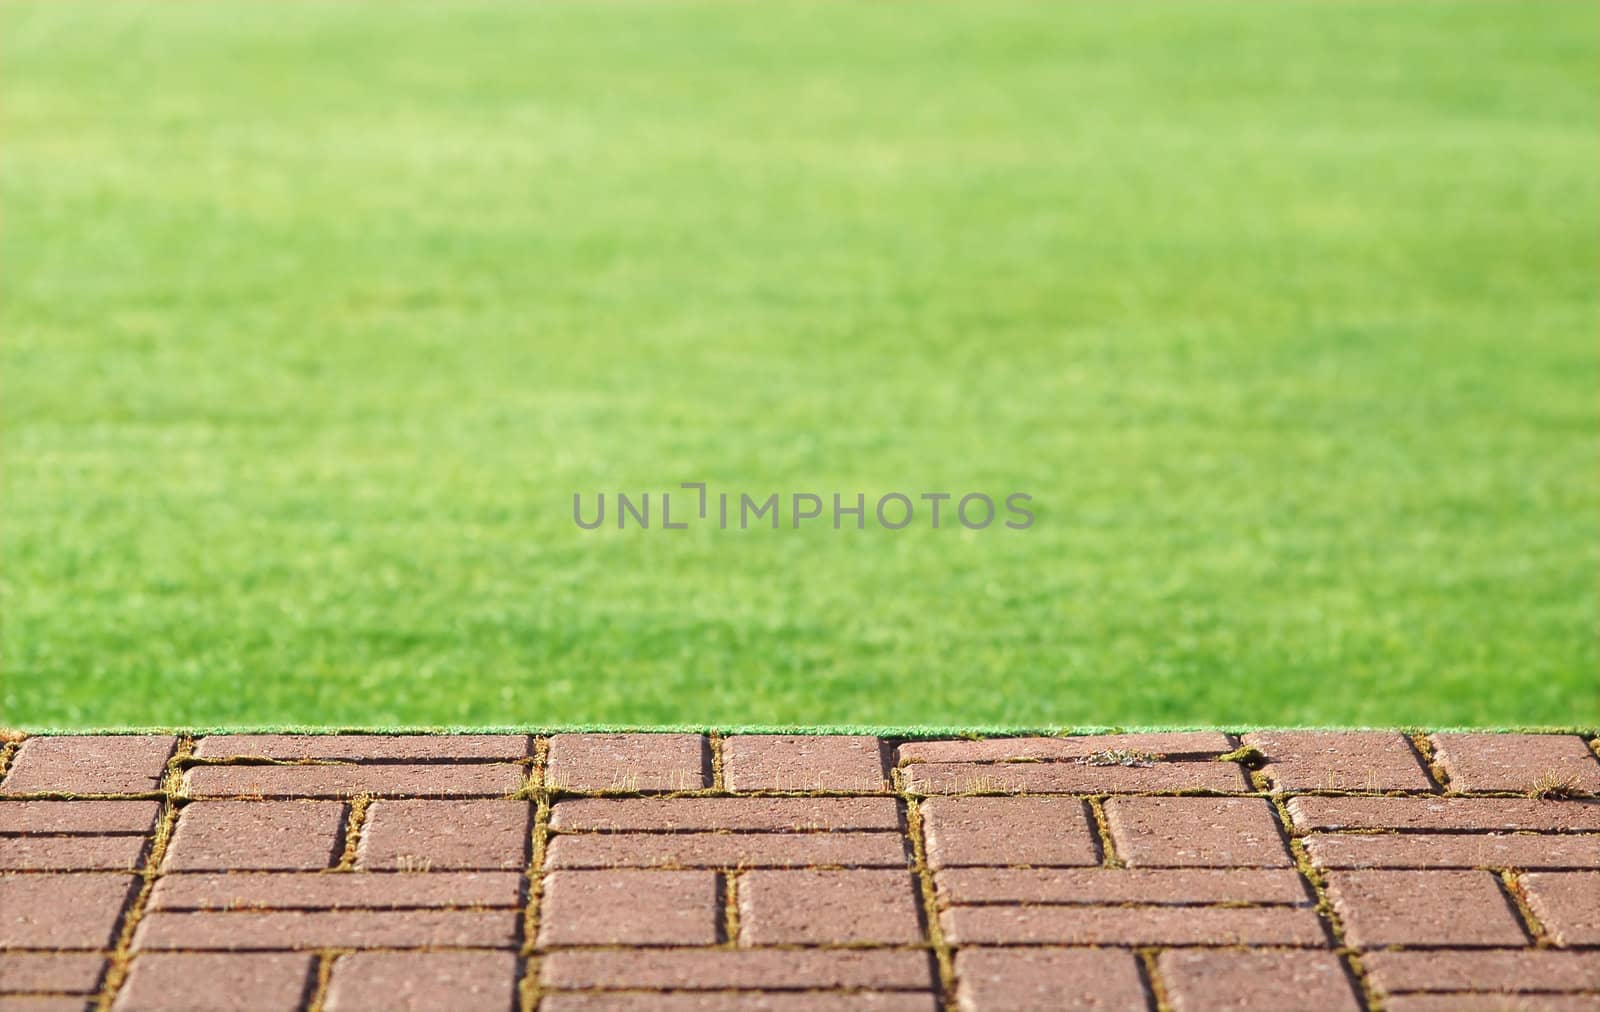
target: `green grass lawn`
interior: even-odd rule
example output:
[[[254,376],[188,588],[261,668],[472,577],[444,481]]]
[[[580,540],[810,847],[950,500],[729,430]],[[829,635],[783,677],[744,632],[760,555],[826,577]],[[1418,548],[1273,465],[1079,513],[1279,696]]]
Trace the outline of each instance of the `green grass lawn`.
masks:
[[[1600,402],[1600,101],[1600,28],[1591,3],[616,2],[12,3],[0,10],[3,122],[3,721],[15,724],[739,722],[1592,724],[1600,708]],[[733,491],[1032,493],[1033,529],[579,531],[572,493],[658,490],[696,479]]]

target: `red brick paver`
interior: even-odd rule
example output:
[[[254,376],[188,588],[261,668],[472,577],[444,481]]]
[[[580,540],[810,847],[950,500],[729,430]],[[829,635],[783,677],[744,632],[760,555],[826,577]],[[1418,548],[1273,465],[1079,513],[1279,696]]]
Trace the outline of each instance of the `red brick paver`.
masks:
[[[1451,787],[1458,791],[1506,791],[1522,793],[1559,786],[1600,795],[1600,758],[1580,737],[1573,735],[1479,734],[1440,734],[1433,737],[1436,759],[1448,775]]]
[[[1157,969],[1164,983],[1169,1007],[1175,1012],[1193,1012],[1221,1008],[1253,1012],[1279,1012],[1284,1009],[1301,1008],[1333,1012],[1361,1009],[1342,960],[1330,952],[1262,949],[1250,950],[1197,950],[1169,949],[1158,956]]]
[[[510,1012],[515,1007],[514,996],[518,966],[515,952],[476,951],[470,952],[386,953],[364,952],[341,956],[334,962],[325,1007],[326,1012],[426,1012],[448,1009],[452,1012]]]
[[[361,836],[356,865],[365,869],[394,869],[406,871],[519,869],[526,866],[530,849],[533,808],[528,802],[511,800],[379,800],[369,807]]]
[[[1357,946],[1421,945],[1483,947],[1525,944],[1529,939],[1495,875],[1486,871],[1351,871],[1330,873],[1328,891],[1344,923],[1346,938]]]
[[[1054,948],[1001,948],[963,947],[954,959],[959,1008],[965,1012],[1038,1009],[1087,1010],[1147,1007],[1147,996],[1135,955],[1130,951]]]
[[[1411,743],[1399,732],[1340,732],[1280,731],[1248,733],[1242,737],[1243,744],[1257,748],[1265,757],[1264,773],[1275,790],[1300,790],[1427,791],[1433,787]]]
[[[116,1012],[288,1012],[302,1008],[314,985],[315,960],[312,956],[278,952],[239,954],[193,953],[144,953],[134,960],[130,973],[113,1006]]]
[[[176,745],[174,736],[45,736],[25,739],[0,785],[0,795],[43,794],[135,794],[159,791],[168,761]]]
[[[743,735],[726,738],[722,747],[722,765],[726,787],[734,791],[811,791],[880,792],[890,789],[884,763],[884,747],[878,738],[867,736]]]
[[[860,735],[732,734],[37,736],[0,748],[0,1008],[476,1009],[523,1012],[659,1009],[876,1010],[1138,1008],[1298,1009],[1600,1008],[1600,815],[1593,736],[1260,731],[1238,737],[1204,731],[901,742]]]

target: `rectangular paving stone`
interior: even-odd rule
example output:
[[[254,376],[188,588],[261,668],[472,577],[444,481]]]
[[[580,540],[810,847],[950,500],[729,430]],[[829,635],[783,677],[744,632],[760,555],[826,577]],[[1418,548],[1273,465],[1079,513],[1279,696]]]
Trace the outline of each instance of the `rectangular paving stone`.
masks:
[[[609,791],[632,792],[697,790],[711,786],[711,758],[708,740],[701,734],[625,733],[621,734],[555,734],[549,740],[545,780],[551,788],[578,791]]]
[[[131,794],[159,792],[167,763],[176,746],[175,736],[105,735],[34,736],[23,741],[0,785],[0,795],[39,794]]]
[[[1252,790],[1240,765],[1212,761],[1159,763],[1146,767],[1096,766],[1067,762],[964,763],[920,763],[903,767],[907,792],[919,795],[1018,793],[1053,794],[1129,793],[1151,791],[1207,791],[1242,793]]]
[[[902,836],[889,833],[830,832],[801,834],[749,833],[587,834],[555,836],[547,848],[546,868],[674,867],[691,868],[740,868],[830,866],[859,867],[902,867],[908,858]]]
[[[1600,802],[1543,800],[1516,798],[1419,797],[1294,797],[1287,803],[1296,827],[1301,830],[1331,829],[1470,830],[1600,831]]]
[[[1516,992],[1523,989],[1558,992],[1600,989],[1600,952],[1569,952],[1527,947],[1497,950],[1378,950],[1361,956],[1367,981],[1381,994],[1400,991],[1457,991]]]
[[[1131,867],[1288,867],[1294,865],[1269,802],[1258,798],[1162,797],[1109,798],[1103,805],[1118,857]]]
[[[0,834],[141,834],[153,831],[160,809],[160,803],[153,800],[114,800],[100,801],[78,800],[0,800]]]
[[[112,1007],[117,1012],[297,1012],[310,995],[315,982],[315,956],[279,952],[243,954],[151,953],[137,955]]]
[[[928,861],[931,867],[1028,865],[1033,866],[1097,865],[1101,861],[1087,806],[1077,798],[938,797],[919,803]]]
[[[1531,869],[1600,868],[1600,836],[1585,835],[1474,834],[1428,833],[1414,834],[1313,835],[1306,838],[1306,849],[1317,866],[1327,868],[1504,868]]]
[[[0,952],[0,995],[34,992],[38,993],[91,994],[98,990],[106,959],[99,954]]]
[[[1224,733],[1213,731],[1141,733],[1066,737],[1041,736],[1008,738],[964,739],[906,742],[897,749],[899,763],[964,763],[1047,759],[1072,760],[1118,751],[1148,753],[1170,757],[1176,755],[1209,758],[1232,751],[1232,745]]]
[[[1157,958],[1158,973],[1165,986],[1167,1002],[1172,1012],[1199,1012],[1218,1008],[1271,1010],[1290,1009],[1315,1009],[1321,1012],[1357,1012],[1366,1006],[1358,999],[1342,962],[1332,951],[1268,950],[1168,949]]]
[[[542,947],[589,945],[716,945],[722,918],[721,898],[715,871],[615,870],[556,871],[545,876],[539,919],[538,944]]]
[[[149,910],[330,909],[450,908],[512,908],[521,907],[523,876],[520,872],[432,872],[425,874],[323,872],[242,872],[165,874],[158,879],[149,899]]]
[[[0,1008],[7,1012],[95,1012],[96,1006],[94,1000],[86,996],[44,995],[18,995],[12,996],[0,997]]]
[[[654,1012],[938,1012],[940,1007],[932,992],[840,991],[745,991],[719,992],[550,992],[542,998],[538,1012],[636,1012],[645,1006]]]
[[[956,945],[998,945],[1031,944],[1151,946],[1163,945],[1242,945],[1325,946],[1329,941],[1313,909],[1282,907],[1102,907],[1055,905],[1051,906],[954,906],[940,912],[945,939]]]
[[[183,806],[163,863],[165,871],[206,870],[311,870],[331,867],[338,859],[346,813],[344,804],[330,801],[196,801]]]
[[[462,952],[392,953],[361,952],[341,956],[334,962],[324,1009],[328,1012],[429,1012],[448,1009],[452,1012],[512,1012],[519,973],[517,954],[510,952],[466,951]]]
[[[1136,957],[1131,951],[1054,948],[963,948],[954,955],[958,1008],[965,1012],[990,1012],[994,1010],[1052,1009],[1067,1012],[1112,1009],[1142,1009],[1150,1007]]]
[[[144,950],[301,950],[327,948],[515,948],[519,911],[432,910],[384,911],[198,912],[153,911],[142,919],[135,933],[134,948]]]
[[[1108,904],[1121,903],[1190,905],[1212,903],[1247,903],[1307,905],[1312,896],[1298,872],[1292,869],[1116,869],[1096,868],[951,868],[935,873],[937,895],[946,904],[1003,903],[1039,903]]]
[[[1549,994],[1520,994],[1508,1001],[1508,996],[1499,994],[1472,994],[1460,993],[1438,994],[1409,993],[1390,996],[1385,1003],[1385,1012],[1594,1012],[1597,1004],[1592,996]]]
[[[364,765],[210,765],[191,768],[186,776],[189,795],[198,798],[340,798],[358,795],[438,797],[501,797],[517,793],[524,781],[523,767],[505,763],[424,764],[396,763]]]
[[[915,944],[925,938],[920,919],[919,885],[908,870],[804,870],[748,871],[738,876],[736,889],[740,915],[740,944],[747,946],[782,945],[882,945]]]
[[[889,790],[883,744],[877,737],[834,735],[735,735],[722,742],[722,764],[725,788],[734,791],[827,791],[880,792]]]
[[[556,989],[628,989],[694,991],[737,989],[839,989],[918,990],[931,988],[935,980],[931,957],[927,951],[896,949],[639,949],[625,950],[564,950],[550,953],[541,960],[540,977],[543,986]]]
[[[412,871],[476,869],[484,870],[524,868],[530,858],[533,803],[526,801],[504,800],[379,800],[368,808],[359,844],[357,866],[364,869],[396,869]]]
[[[1526,944],[1529,940],[1493,874],[1485,871],[1332,871],[1328,876],[1328,893],[1342,921],[1348,943],[1360,947],[1380,947],[1392,945],[1430,945],[1464,947],[1500,947]]]
[[[142,866],[148,842],[140,836],[19,836],[15,837],[0,837],[0,870],[73,871],[104,870],[136,870]]]
[[[196,744],[194,755],[205,758],[254,758],[276,760],[313,759],[374,762],[395,761],[492,760],[514,761],[532,756],[532,737],[527,735],[400,735],[356,734],[352,735],[213,735],[202,738]]]
[[[0,875],[0,949],[107,949],[114,941],[114,933],[137,880],[133,875],[106,873],[80,873],[50,874],[23,873]]]
[[[868,830],[900,831],[901,826],[898,804],[894,798],[680,798],[571,798],[559,800],[552,806],[551,829],[558,831],[713,831],[811,831]]]
[[[1600,946],[1600,872],[1571,872],[1567,873],[1532,873],[1521,877],[1521,884],[1526,893],[1528,905],[1545,929],[1550,939],[1560,946]]]
[[[1399,732],[1264,731],[1243,734],[1242,744],[1260,749],[1267,761],[1262,769],[1276,790],[1356,790],[1375,791],[1408,790],[1426,791],[1434,788],[1410,742]]]
[[[1588,793],[1600,793],[1600,760],[1583,739],[1575,735],[1553,734],[1449,733],[1432,736],[1436,760],[1449,776],[1449,788],[1458,791],[1497,791],[1528,792],[1550,775]]]

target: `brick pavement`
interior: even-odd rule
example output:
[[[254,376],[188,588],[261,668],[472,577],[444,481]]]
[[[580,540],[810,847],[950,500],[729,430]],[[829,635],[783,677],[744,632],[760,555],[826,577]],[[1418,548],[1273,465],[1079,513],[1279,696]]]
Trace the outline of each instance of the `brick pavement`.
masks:
[[[1593,736],[1267,731],[902,741],[853,736],[655,734],[78,736],[7,738],[0,753],[0,1009],[338,1010],[869,1009],[1600,1009],[1600,754]]]

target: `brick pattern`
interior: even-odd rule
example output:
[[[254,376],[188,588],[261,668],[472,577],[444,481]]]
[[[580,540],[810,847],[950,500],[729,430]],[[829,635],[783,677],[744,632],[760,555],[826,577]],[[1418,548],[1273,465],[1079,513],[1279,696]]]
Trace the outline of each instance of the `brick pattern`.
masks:
[[[41,736],[4,746],[0,782],[0,1008],[581,1010],[1155,1008],[1280,1009],[1597,1008],[1600,995],[1600,757],[1593,736],[1264,731],[1238,737],[1197,732],[894,742],[866,736],[648,734]]]

